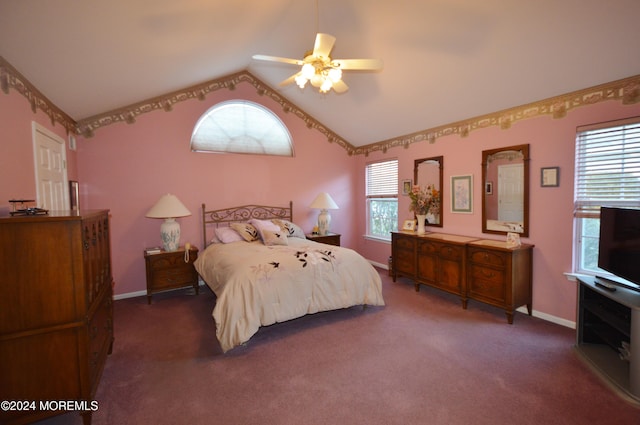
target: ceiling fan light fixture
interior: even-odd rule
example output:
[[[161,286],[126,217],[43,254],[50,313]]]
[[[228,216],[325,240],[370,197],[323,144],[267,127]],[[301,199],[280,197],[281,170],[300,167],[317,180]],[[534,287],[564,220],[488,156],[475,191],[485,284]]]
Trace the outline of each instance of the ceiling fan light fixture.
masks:
[[[295,79],[296,84],[302,89],[304,88],[308,80],[307,78],[306,78],[302,75],[298,75]]]
[[[382,61],[377,59],[342,59],[332,60],[330,54],[335,42],[335,36],[317,32],[313,50],[307,51],[302,60],[263,55],[254,55],[253,59],[279,62],[293,65],[302,66],[298,72],[280,83],[283,86],[295,82],[302,90],[309,81],[312,86],[318,88],[321,93],[326,93],[332,89],[337,93],[343,93],[349,88],[342,80],[342,74],[344,70],[378,71],[382,69]]]
[[[327,78],[326,80],[325,78],[320,87],[320,91],[321,93],[325,93],[332,89],[333,84],[331,80]]]
[[[320,87],[324,81],[325,80],[321,74],[316,73],[313,76],[310,80],[311,84],[315,87]]]
[[[315,74],[316,74],[316,70],[314,66],[310,63],[305,63],[302,67],[301,72],[302,76],[308,80],[312,79]]]
[[[342,70],[339,68],[330,68],[328,72],[328,78],[334,83],[340,80],[341,80],[342,74]]]

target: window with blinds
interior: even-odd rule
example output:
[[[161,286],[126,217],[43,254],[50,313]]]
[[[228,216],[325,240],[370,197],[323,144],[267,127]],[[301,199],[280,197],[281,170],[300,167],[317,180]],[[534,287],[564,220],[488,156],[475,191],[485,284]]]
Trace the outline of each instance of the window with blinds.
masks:
[[[293,157],[293,146],[290,134],[283,122],[271,111],[259,104],[243,100],[233,100],[219,103],[208,110],[197,122],[192,133],[191,144],[191,150],[198,152],[220,152],[285,156]]]
[[[573,247],[574,269],[576,273],[607,275],[608,273],[598,268],[598,255],[600,224],[599,214],[601,206],[632,207],[638,208],[640,204],[640,116],[635,118],[581,127],[577,128],[576,146],[574,210],[575,222],[575,231]]]
[[[578,128],[576,147],[575,216],[585,216],[598,217],[599,207],[603,205],[627,207],[631,206],[636,207],[640,205],[640,117],[634,119]]]
[[[366,188],[367,210],[367,236],[378,239],[391,240],[391,232],[397,231],[398,221],[398,160],[389,160],[367,164],[366,169]]]

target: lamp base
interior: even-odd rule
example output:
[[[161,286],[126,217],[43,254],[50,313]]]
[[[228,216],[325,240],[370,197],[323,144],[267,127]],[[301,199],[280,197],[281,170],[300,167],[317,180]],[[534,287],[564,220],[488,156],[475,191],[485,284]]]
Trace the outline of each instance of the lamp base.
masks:
[[[179,246],[180,238],[180,224],[173,218],[166,218],[161,227],[161,237],[163,244],[163,250],[169,252],[173,252],[177,250]]]
[[[330,223],[331,221],[331,217],[328,211],[329,210],[323,209],[320,213],[318,217],[318,223],[319,235],[321,236],[325,236],[329,234]]]

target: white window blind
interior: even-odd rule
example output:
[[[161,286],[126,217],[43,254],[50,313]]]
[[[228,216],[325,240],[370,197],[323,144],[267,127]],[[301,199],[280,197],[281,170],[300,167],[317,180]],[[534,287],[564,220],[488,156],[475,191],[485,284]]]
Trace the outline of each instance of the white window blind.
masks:
[[[252,102],[241,100],[233,100],[220,103],[212,107],[198,120],[192,134],[191,143],[191,150],[198,152],[225,152],[251,154],[260,154],[286,156],[293,156],[293,146],[291,136],[283,122],[271,111],[261,105]]]
[[[387,197],[397,197],[398,193],[398,160],[390,160],[388,161],[367,164],[366,171],[366,194],[367,198],[376,197],[376,198]]]
[[[630,119],[577,128],[576,153],[575,209],[575,217],[599,217],[599,207],[603,205],[625,207],[636,207],[640,205],[640,117]]]

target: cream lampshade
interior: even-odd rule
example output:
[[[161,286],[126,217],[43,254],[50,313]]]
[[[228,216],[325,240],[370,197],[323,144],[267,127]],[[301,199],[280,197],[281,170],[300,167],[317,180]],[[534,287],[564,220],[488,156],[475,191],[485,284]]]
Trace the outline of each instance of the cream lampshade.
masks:
[[[164,218],[165,220],[161,226],[161,237],[163,244],[164,251],[172,252],[178,250],[180,239],[180,225],[174,218],[188,216],[192,214],[175,195],[167,194],[162,196],[152,208],[147,212],[146,217],[151,218]]]
[[[340,209],[335,202],[328,193],[324,192],[318,195],[311,204],[309,208],[322,209],[318,217],[318,221],[319,235],[328,235],[330,227],[331,217],[328,211],[330,209]]]

